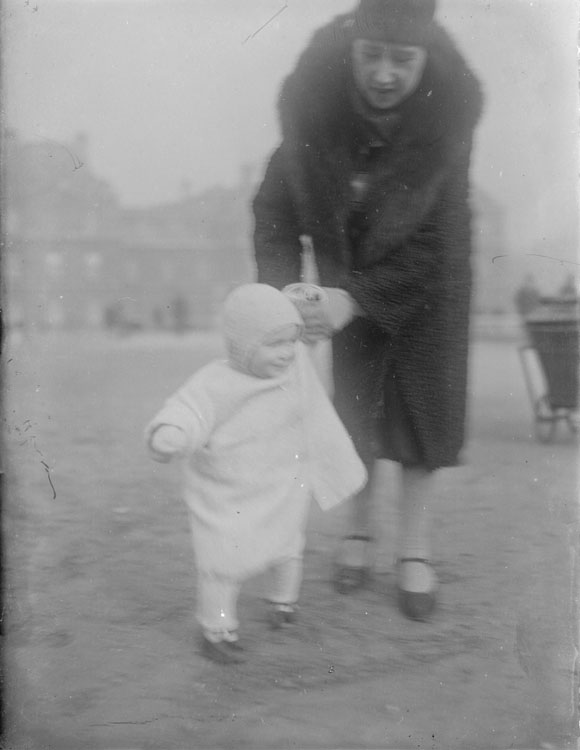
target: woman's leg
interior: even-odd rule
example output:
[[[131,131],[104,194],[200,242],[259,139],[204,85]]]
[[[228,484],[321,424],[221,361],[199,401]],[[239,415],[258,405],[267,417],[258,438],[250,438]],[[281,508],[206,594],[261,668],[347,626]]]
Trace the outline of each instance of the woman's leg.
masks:
[[[400,473],[401,480],[399,502],[399,536],[398,553],[399,557],[421,558],[430,558],[432,553],[431,540],[432,510],[431,506],[433,498],[434,473],[420,466],[402,466]]]
[[[349,501],[349,521],[348,532],[341,540],[334,564],[333,583],[339,593],[345,594],[364,586],[369,577],[373,547],[373,509],[372,505],[373,497],[372,487],[374,468],[374,460],[367,468],[369,480],[365,488]]]
[[[348,534],[344,541],[349,542],[342,545],[343,553],[340,558],[342,564],[355,566],[368,565],[369,559],[368,543],[365,547],[365,542],[373,539],[373,494],[372,490],[374,467],[374,462],[367,468],[369,480],[364,489],[349,501],[349,519]]]
[[[424,561],[430,561],[432,556],[431,532],[432,526],[432,504],[434,497],[434,473],[421,466],[401,466],[401,487],[399,499],[399,520],[397,554],[398,558],[398,584],[401,608],[409,616],[416,619],[422,619],[427,616],[434,606],[437,581],[433,568]]]
[[[350,509],[350,534],[360,536],[372,536],[373,522],[372,494],[373,476],[375,469],[374,461],[366,466],[369,479],[364,489],[349,501]]]

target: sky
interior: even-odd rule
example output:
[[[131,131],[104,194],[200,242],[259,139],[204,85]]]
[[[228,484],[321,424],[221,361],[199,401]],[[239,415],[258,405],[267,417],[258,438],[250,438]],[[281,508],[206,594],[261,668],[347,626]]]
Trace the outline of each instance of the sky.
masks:
[[[48,139],[69,144],[80,130],[88,133],[91,169],[111,183],[124,205],[146,205],[177,198],[186,182],[194,193],[217,184],[236,184],[243,164],[253,165],[258,176],[279,138],[276,105],[277,91],[314,30],[334,15],[352,8],[355,0],[3,0],[3,122],[28,140]],[[577,0],[438,0],[438,19],[450,30],[483,83],[487,106],[477,134],[472,179],[505,209],[505,253],[549,253],[560,258],[578,261],[578,68],[577,64],[578,6]]]

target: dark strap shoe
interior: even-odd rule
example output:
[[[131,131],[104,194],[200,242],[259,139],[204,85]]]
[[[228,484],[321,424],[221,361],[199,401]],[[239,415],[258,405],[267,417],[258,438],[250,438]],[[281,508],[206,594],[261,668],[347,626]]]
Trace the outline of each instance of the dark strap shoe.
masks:
[[[335,590],[339,593],[345,595],[365,587],[369,582],[371,575],[370,564],[353,565],[343,563],[339,560],[334,562],[334,567],[332,579]],[[363,542],[370,545],[374,541],[372,537],[365,535],[354,535],[345,536],[342,541],[343,543],[351,541]]]
[[[437,585],[429,591],[410,591],[405,589],[397,582],[398,605],[401,612],[410,619],[420,621],[424,621],[428,620],[436,605],[436,599]],[[427,566],[432,569],[430,561],[424,558],[399,558],[395,564],[400,578],[400,569],[403,564],[408,563],[419,563]],[[435,581],[437,580],[433,571],[433,577]]]

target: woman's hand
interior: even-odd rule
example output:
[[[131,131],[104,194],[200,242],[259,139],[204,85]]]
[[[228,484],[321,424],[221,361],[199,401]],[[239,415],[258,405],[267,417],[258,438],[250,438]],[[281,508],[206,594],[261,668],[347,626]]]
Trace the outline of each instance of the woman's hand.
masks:
[[[353,298],[345,290],[338,288],[321,288],[314,285],[297,283],[290,285],[283,290],[295,304],[302,317],[304,325],[302,340],[309,345],[330,337],[350,323],[355,316],[363,314]]]
[[[299,306],[299,310],[304,320],[304,331],[302,339],[309,344],[332,337],[337,332],[343,329],[357,316],[362,315],[362,311],[356,302],[345,290],[338,288],[323,288],[325,293],[325,300],[315,304]]]
[[[302,318],[304,326],[301,338],[305,343],[310,344],[330,337],[332,332],[325,314],[324,309],[327,303],[327,295],[324,289],[314,284],[299,282],[286,286],[282,291],[295,305]]]
[[[313,344],[319,341],[330,338],[334,332],[327,315],[326,303],[322,302],[304,303],[297,307],[303,319],[304,327],[301,339],[308,344]]]

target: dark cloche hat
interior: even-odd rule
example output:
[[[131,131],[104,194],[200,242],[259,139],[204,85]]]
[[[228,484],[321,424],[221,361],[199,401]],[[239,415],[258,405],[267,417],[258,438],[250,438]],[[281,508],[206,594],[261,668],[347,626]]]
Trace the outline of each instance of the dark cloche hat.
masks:
[[[428,40],[435,11],[436,0],[361,0],[354,14],[354,19],[350,31],[352,38],[364,38],[418,46],[424,46]]]

